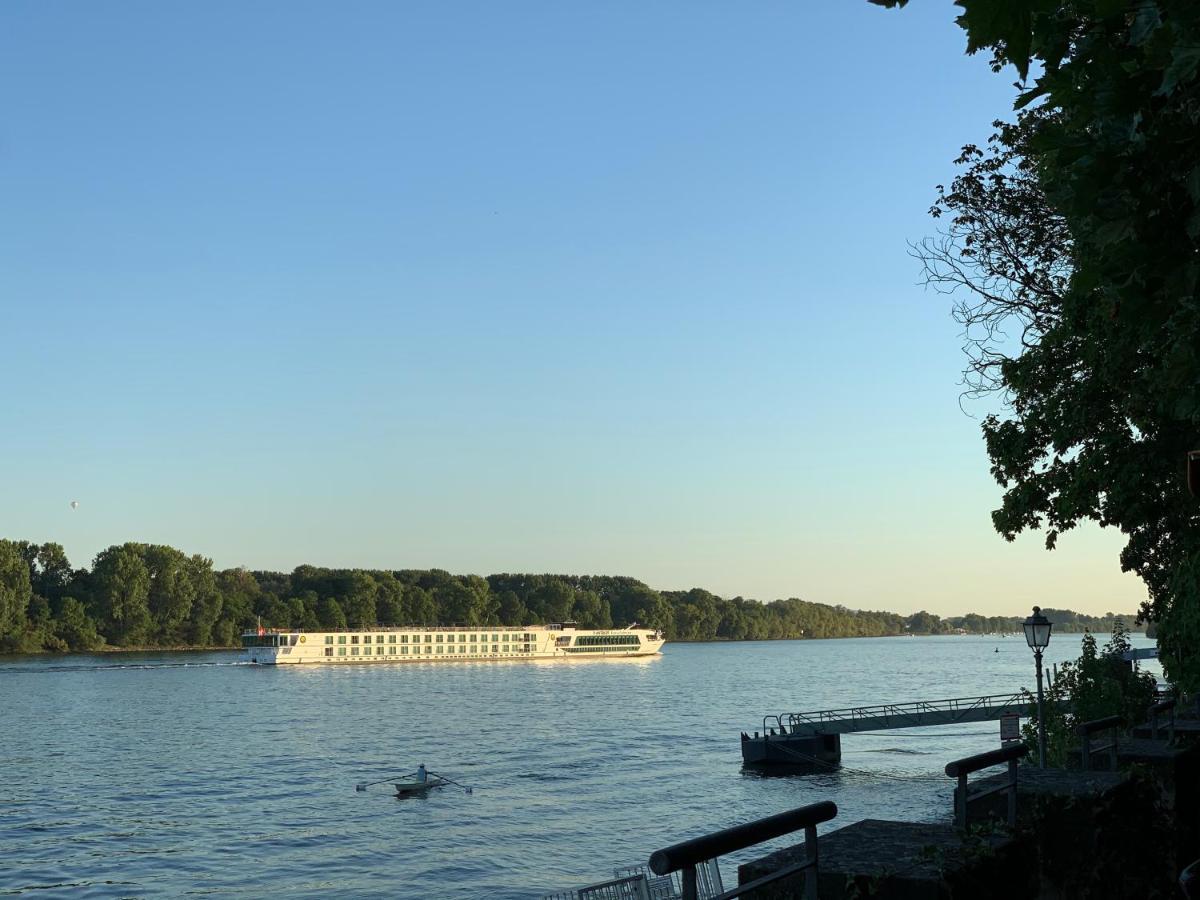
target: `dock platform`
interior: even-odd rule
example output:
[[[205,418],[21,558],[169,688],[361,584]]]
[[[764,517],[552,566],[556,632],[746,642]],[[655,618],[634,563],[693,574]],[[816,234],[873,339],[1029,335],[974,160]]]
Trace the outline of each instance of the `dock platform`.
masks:
[[[761,732],[741,735],[743,762],[749,766],[781,766],[798,767],[836,764],[841,758],[841,734],[997,720],[1006,716],[1029,715],[1030,705],[1029,697],[1022,692],[978,697],[954,698],[770,715],[764,717]]]

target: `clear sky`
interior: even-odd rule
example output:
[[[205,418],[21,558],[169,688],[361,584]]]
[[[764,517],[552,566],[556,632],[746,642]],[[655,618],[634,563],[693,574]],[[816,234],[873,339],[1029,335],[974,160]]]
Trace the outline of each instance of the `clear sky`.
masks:
[[[229,566],[288,569],[300,565],[629,574],[660,588],[704,587],[726,596],[785,597],[899,611],[1022,613],[1033,603],[1097,612],[1134,609],[1145,591],[1118,567],[1119,536],[1088,528],[1066,535],[1051,555],[1035,534],[1008,545],[990,529],[997,498],[976,419],[959,410],[960,341],[945,298],[923,290],[905,244],[933,231],[926,211],[961,144],[986,139],[991,120],[1009,113],[1013,79],[966,55],[950,2],[916,2],[900,13],[857,2],[295,2],[7,2],[0,9],[0,536],[62,542],[77,566],[126,539],[170,544]]]

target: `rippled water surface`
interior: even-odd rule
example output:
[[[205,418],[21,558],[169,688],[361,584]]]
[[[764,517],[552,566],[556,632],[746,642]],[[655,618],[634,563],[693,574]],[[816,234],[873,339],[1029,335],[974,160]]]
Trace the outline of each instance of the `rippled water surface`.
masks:
[[[302,668],[244,666],[236,653],[170,653],[0,659],[0,895],[96,897],[229,896],[481,897],[525,898],[609,877],[614,866],[644,862],[652,850],[676,840],[821,799],[838,803],[837,826],[865,818],[949,819],[951,784],[940,772],[947,760],[997,746],[996,722],[844,737],[842,769],[815,776],[764,778],[741,772],[738,732],[760,729],[763,714],[1011,691],[1033,682],[1032,657],[1022,638],[939,637],[666,646],[661,657],[643,660],[382,665]],[[424,799],[396,800],[384,785],[358,793],[354,783],[411,771],[419,761],[474,789],[445,788]],[[1048,663],[1077,656],[1079,636],[1057,635],[1048,652]]]

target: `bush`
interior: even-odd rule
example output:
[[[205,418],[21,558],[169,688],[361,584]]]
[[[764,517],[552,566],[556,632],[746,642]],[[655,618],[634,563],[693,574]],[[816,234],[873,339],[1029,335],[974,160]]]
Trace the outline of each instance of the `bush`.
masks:
[[[1132,727],[1144,721],[1155,698],[1156,680],[1152,674],[1136,671],[1121,657],[1131,649],[1128,630],[1120,620],[1114,624],[1110,638],[1102,650],[1098,650],[1095,637],[1089,632],[1084,634],[1080,658],[1059,666],[1057,678],[1045,692],[1045,719],[1047,743],[1047,766],[1065,767],[1068,754],[1078,743],[1077,726],[1084,722],[1116,715],[1121,717],[1126,727]],[[1038,722],[1035,696],[1026,688],[1022,693],[1031,704],[1030,720],[1023,726],[1023,737],[1031,749],[1031,761],[1037,759],[1038,739]],[[1069,702],[1069,711],[1059,707],[1063,701]]]

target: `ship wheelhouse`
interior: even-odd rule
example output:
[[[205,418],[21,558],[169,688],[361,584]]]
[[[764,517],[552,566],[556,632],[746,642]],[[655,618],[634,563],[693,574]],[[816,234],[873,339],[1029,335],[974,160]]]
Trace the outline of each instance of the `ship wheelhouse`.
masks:
[[[243,648],[269,647],[273,648],[294,646],[298,644],[299,634],[285,633],[267,633],[245,632],[241,638]]]

